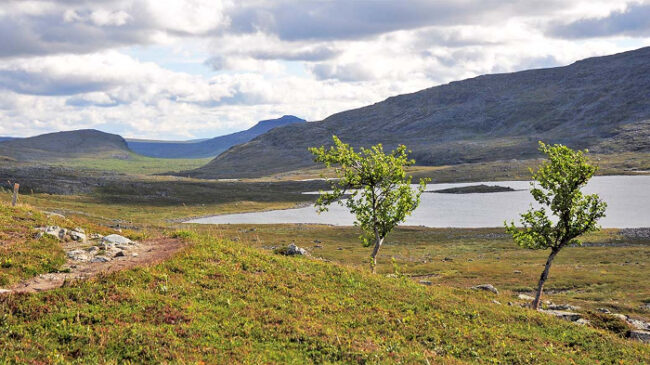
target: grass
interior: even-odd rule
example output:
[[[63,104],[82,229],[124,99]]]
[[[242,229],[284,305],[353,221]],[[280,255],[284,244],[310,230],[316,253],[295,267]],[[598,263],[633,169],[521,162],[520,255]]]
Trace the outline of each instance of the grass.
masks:
[[[549,251],[525,250],[516,246],[502,228],[470,229],[441,229],[418,227],[401,227],[389,235],[379,254],[377,271],[384,274],[393,272],[395,264],[400,272],[431,281],[435,284],[463,288],[468,288],[474,285],[490,283],[512,296],[509,300],[515,300],[516,294],[533,292]],[[553,265],[546,288],[551,294],[544,296],[556,303],[569,303],[593,310],[606,306],[615,312],[630,314],[650,320],[650,311],[641,308],[642,304],[650,300],[650,281],[638,279],[650,276],[650,239],[633,239],[625,237],[616,228],[585,236],[584,240],[590,247],[567,247],[559,254]],[[217,227],[222,235],[250,246],[269,249],[293,243],[310,251],[313,255],[342,264],[367,268],[370,249],[362,247],[358,239],[359,231],[354,227],[339,227],[315,225],[222,225]],[[621,247],[598,247],[597,244],[627,244]],[[197,230],[210,229],[198,225]]]
[[[0,298],[0,342],[0,359],[5,362],[148,363],[170,362],[175,363],[426,363],[591,364],[598,363],[637,364],[650,361],[650,351],[647,346],[628,342],[604,331],[574,325],[525,309],[491,304],[492,295],[440,286],[425,287],[405,278],[390,278],[343,266],[311,259],[281,257],[220,238],[217,231],[176,233],[188,241],[186,249],[168,261],[155,266],[115,273],[45,293]]]
[[[0,203],[0,254],[0,287],[7,286],[36,275],[55,271],[65,262],[64,251],[56,239],[45,237],[36,240],[34,227],[56,224],[60,220],[56,218],[49,218],[40,212],[21,207],[13,208]]]
[[[65,213],[67,219],[49,218],[28,206],[7,208],[8,192],[0,194],[0,277],[9,283],[58,269],[64,254],[59,243],[53,240],[33,240],[34,227],[52,222],[70,229],[77,225],[99,234],[117,223],[158,236],[164,233],[187,241],[187,248],[170,260],[157,265],[107,275],[44,293],[0,298],[0,363],[119,363],[134,362],[157,363],[397,363],[634,364],[650,362],[650,347],[620,338],[628,329],[625,324],[595,312],[600,307],[650,320],[650,311],[639,306],[650,301],[650,282],[639,278],[650,277],[650,240],[627,237],[619,230],[608,230],[587,236],[587,242],[625,244],[619,247],[580,247],[563,249],[553,266],[547,288],[552,291],[545,298],[584,307],[595,328],[578,326],[505,303],[515,301],[516,293],[532,291],[548,253],[519,249],[501,229],[437,229],[403,226],[390,235],[379,256],[379,275],[368,274],[368,249],[360,246],[356,228],[309,225],[252,225],[190,226],[179,224],[179,219],[195,216],[293,207],[315,198],[299,192],[318,189],[318,183],[252,181],[232,183],[161,177],[131,177],[108,182],[91,194],[66,196],[45,194],[21,195],[19,201],[37,208]],[[316,258],[284,257],[272,253],[273,249],[293,242],[309,250]],[[498,296],[467,290],[471,285],[491,283],[501,290]],[[432,287],[418,284],[420,279],[431,281]],[[446,170],[418,168],[419,173]],[[396,272],[403,274],[393,279],[384,275]],[[504,305],[491,303],[496,298]]]
[[[84,169],[115,172],[136,175],[147,175],[160,174],[168,172],[176,172],[194,169],[203,166],[209,162],[212,158],[190,159],[168,159],[147,157],[130,152],[128,159],[114,158],[86,157],[81,157],[56,161],[53,165],[78,169]]]

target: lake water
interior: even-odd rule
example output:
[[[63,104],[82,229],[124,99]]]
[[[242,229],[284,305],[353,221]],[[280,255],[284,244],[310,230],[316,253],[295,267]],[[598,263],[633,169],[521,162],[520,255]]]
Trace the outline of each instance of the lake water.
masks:
[[[518,220],[519,214],[529,208],[533,200],[528,190],[531,185],[526,181],[501,181],[499,182],[485,182],[442,184],[428,184],[427,191],[481,184],[505,186],[518,190],[513,192],[457,194],[423,193],[420,205],[406,221],[404,225],[435,227],[462,227],[466,228],[487,227],[501,227],[504,221]],[[592,179],[583,191],[588,194],[597,192],[608,205],[607,216],[600,221],[602,228],[627,228],[650,227],[650,176],[600,176]],[[318,214],[313,206],[291,209],[239,214],[220,215],[193,220],[186,223],[213,224],[273,224],[292,223],[346,225],[353,225],[354,218],[345,208],[336,204],[331,206],[330,211]]]

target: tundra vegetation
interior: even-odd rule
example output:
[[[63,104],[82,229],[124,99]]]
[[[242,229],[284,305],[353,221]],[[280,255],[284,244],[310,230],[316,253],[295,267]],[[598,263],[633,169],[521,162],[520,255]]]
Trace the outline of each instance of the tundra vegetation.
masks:
[[[389,153],[384,153],[382,143],[367,149],[362,147],[359,152],[332,135],[334,145],[327,149],[323,146],[309,149],[314,156],[315,162],[322,163],[329,169],[333,166],[337,179],[330,179],[331,192],[321,191],[315,207],[321,211],[326,211],[329,204],[336,202],[347,207],[356,218],[355,222],[361,229],[362,233],[360,237],[365,247],[374,245],[371,255],[371,270],[375,271],[377,255],[387,235],[400,223],[418,207],[420,200],[420,196],[426,187],[427,179],[420,179],[419,185],[415,190],[411,186],[412,177],[406,175],[405,168],[415,163],[414,159],[409,159],[406,147],[402,145]]]
[[[605,216],[606,203],[601,200],[597,194],[583,195],[581,190],[597,170],[596,166],[589,164],[585,155],[582,151],[575,151],[563,145],[555,145],[551,146],[540,142],[540,151],[546,155],[547,159],[533,175],[535,181],[531,182],[531,194],[540,206],[523,213],[520,222],[524,229],[517,228],[514,223],[505,224],[507,232],[511,234],[516,243],[523,248],[534,249],[551,250],[539,280],[535,297],[532,303],[533,309],[538,309],[544,285],[547,279],[553,261],[560,250],[568,245],[580,245],[579,236],[599,229],[597,223],[599,219]],[[549,218],[547,211],[551,213],[555,219]]]
[[[517,306],[517,294],[532,293],[543,252],[516,247],[502,228],[466,229],[435,229],[420,227],[396,227],[383,243],[375,276],[359,268],[366,265],[367,249],[358,244],[360,228],[307,225],[256,225],[190,226],[179,223],[189,216],[286,208],[311,202],[316,198],[300,192],[327,188],[326,182],[252,181],[222,182],[152,176],[114,175],[90,189],[64,195],[47,193],[47,187],[92,178],[58,178],[56,168],[41,176],[16,176],[23,192],[16,207],[11,207],[11,190],[0,190],[0,271],[4,289],[28,278],[61,270],[66,255],[57,241],[45,236],[38,239],[36,227],[55,225],[108,235],[117,232],[135,240],[171,237],[184,240],[185,248],[167,261],[95,277],[85,281],[69,281],[63,287],[41,293],[0,295],[0,363],[392,363],[633,364],[650,363],[649,346],[622,338],[628,329],[624,321],[596,312],[600,307],[646,320],[650,319],[650,282],[638,279],[650,276],[650,231],[608,229],[586,234],[583,247],[567,246],[554,263],[555,277],[547,290],[550,300],[582,306],[591,325],[581,326]],[[272,248],[293,242],[309,251],[311,258],[274,255]],[[499,288],[499,294],[467,290],[472,286],[489,282]],[[392,260],[402,276],[384,277],[394,272]],[[66,216],[47,215],[41,211],[55,211]]]

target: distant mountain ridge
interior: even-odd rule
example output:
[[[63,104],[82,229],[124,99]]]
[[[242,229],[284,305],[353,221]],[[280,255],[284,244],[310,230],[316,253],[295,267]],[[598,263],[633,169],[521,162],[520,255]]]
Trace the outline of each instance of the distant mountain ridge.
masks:
[[[481,76],[434,87],[413,93],[391,97],[376,104],[335,114],[322,121],[279,127],[243,144],[231,148],[203,167],[183,174],[201,178],[224,178],[257,177],[314,166],[307,147],[331,144],[331,135],[336,134],[345,142],[357,146],[367,146],[381,142],[387,150],[403,144],[413,151],[412,155],[420,165],[441,165],[538,157],[537,141],[566,144],[575,148],[590,148],[593,152],[612,153],[627,151],[650,151],[650,47],[613,55],[590,58],[562,67]]]
[[[125,140],[121,136],[107,133],[92,129],[85,129],[81,130],[69,131],[51,133],[25,138],[16,138],[0,142],[0,155],[10,157],[20,161],[49,160],[60,158],[67,158],[99,154],[106,155],[110,154],[117,158],[128,158],[130,151]]]
[[[156,141],[137,140],[133,139],[127,140],[128,145],[130,149],[139,154],[152,157],[165,158],[197,158],[214,157],[225,151],[229,148],[235,145],[247,142],[256,137],[274,128],[291,124],[300,123],[305,123],[305,120],[291,115],[285,115],[280,118],[260,121],[254,126],[246,130],[205,140],[195,141],[184,141],[178,142]]]

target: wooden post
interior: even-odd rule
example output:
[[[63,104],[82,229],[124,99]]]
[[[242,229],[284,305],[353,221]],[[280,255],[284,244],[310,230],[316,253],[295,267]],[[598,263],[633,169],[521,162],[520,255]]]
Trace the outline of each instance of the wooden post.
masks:
[[[13,187],[13,191],[12,206],[14,206],[15,207],[17,202],[19,187],[21,186],[17,183],[15,183]]]

